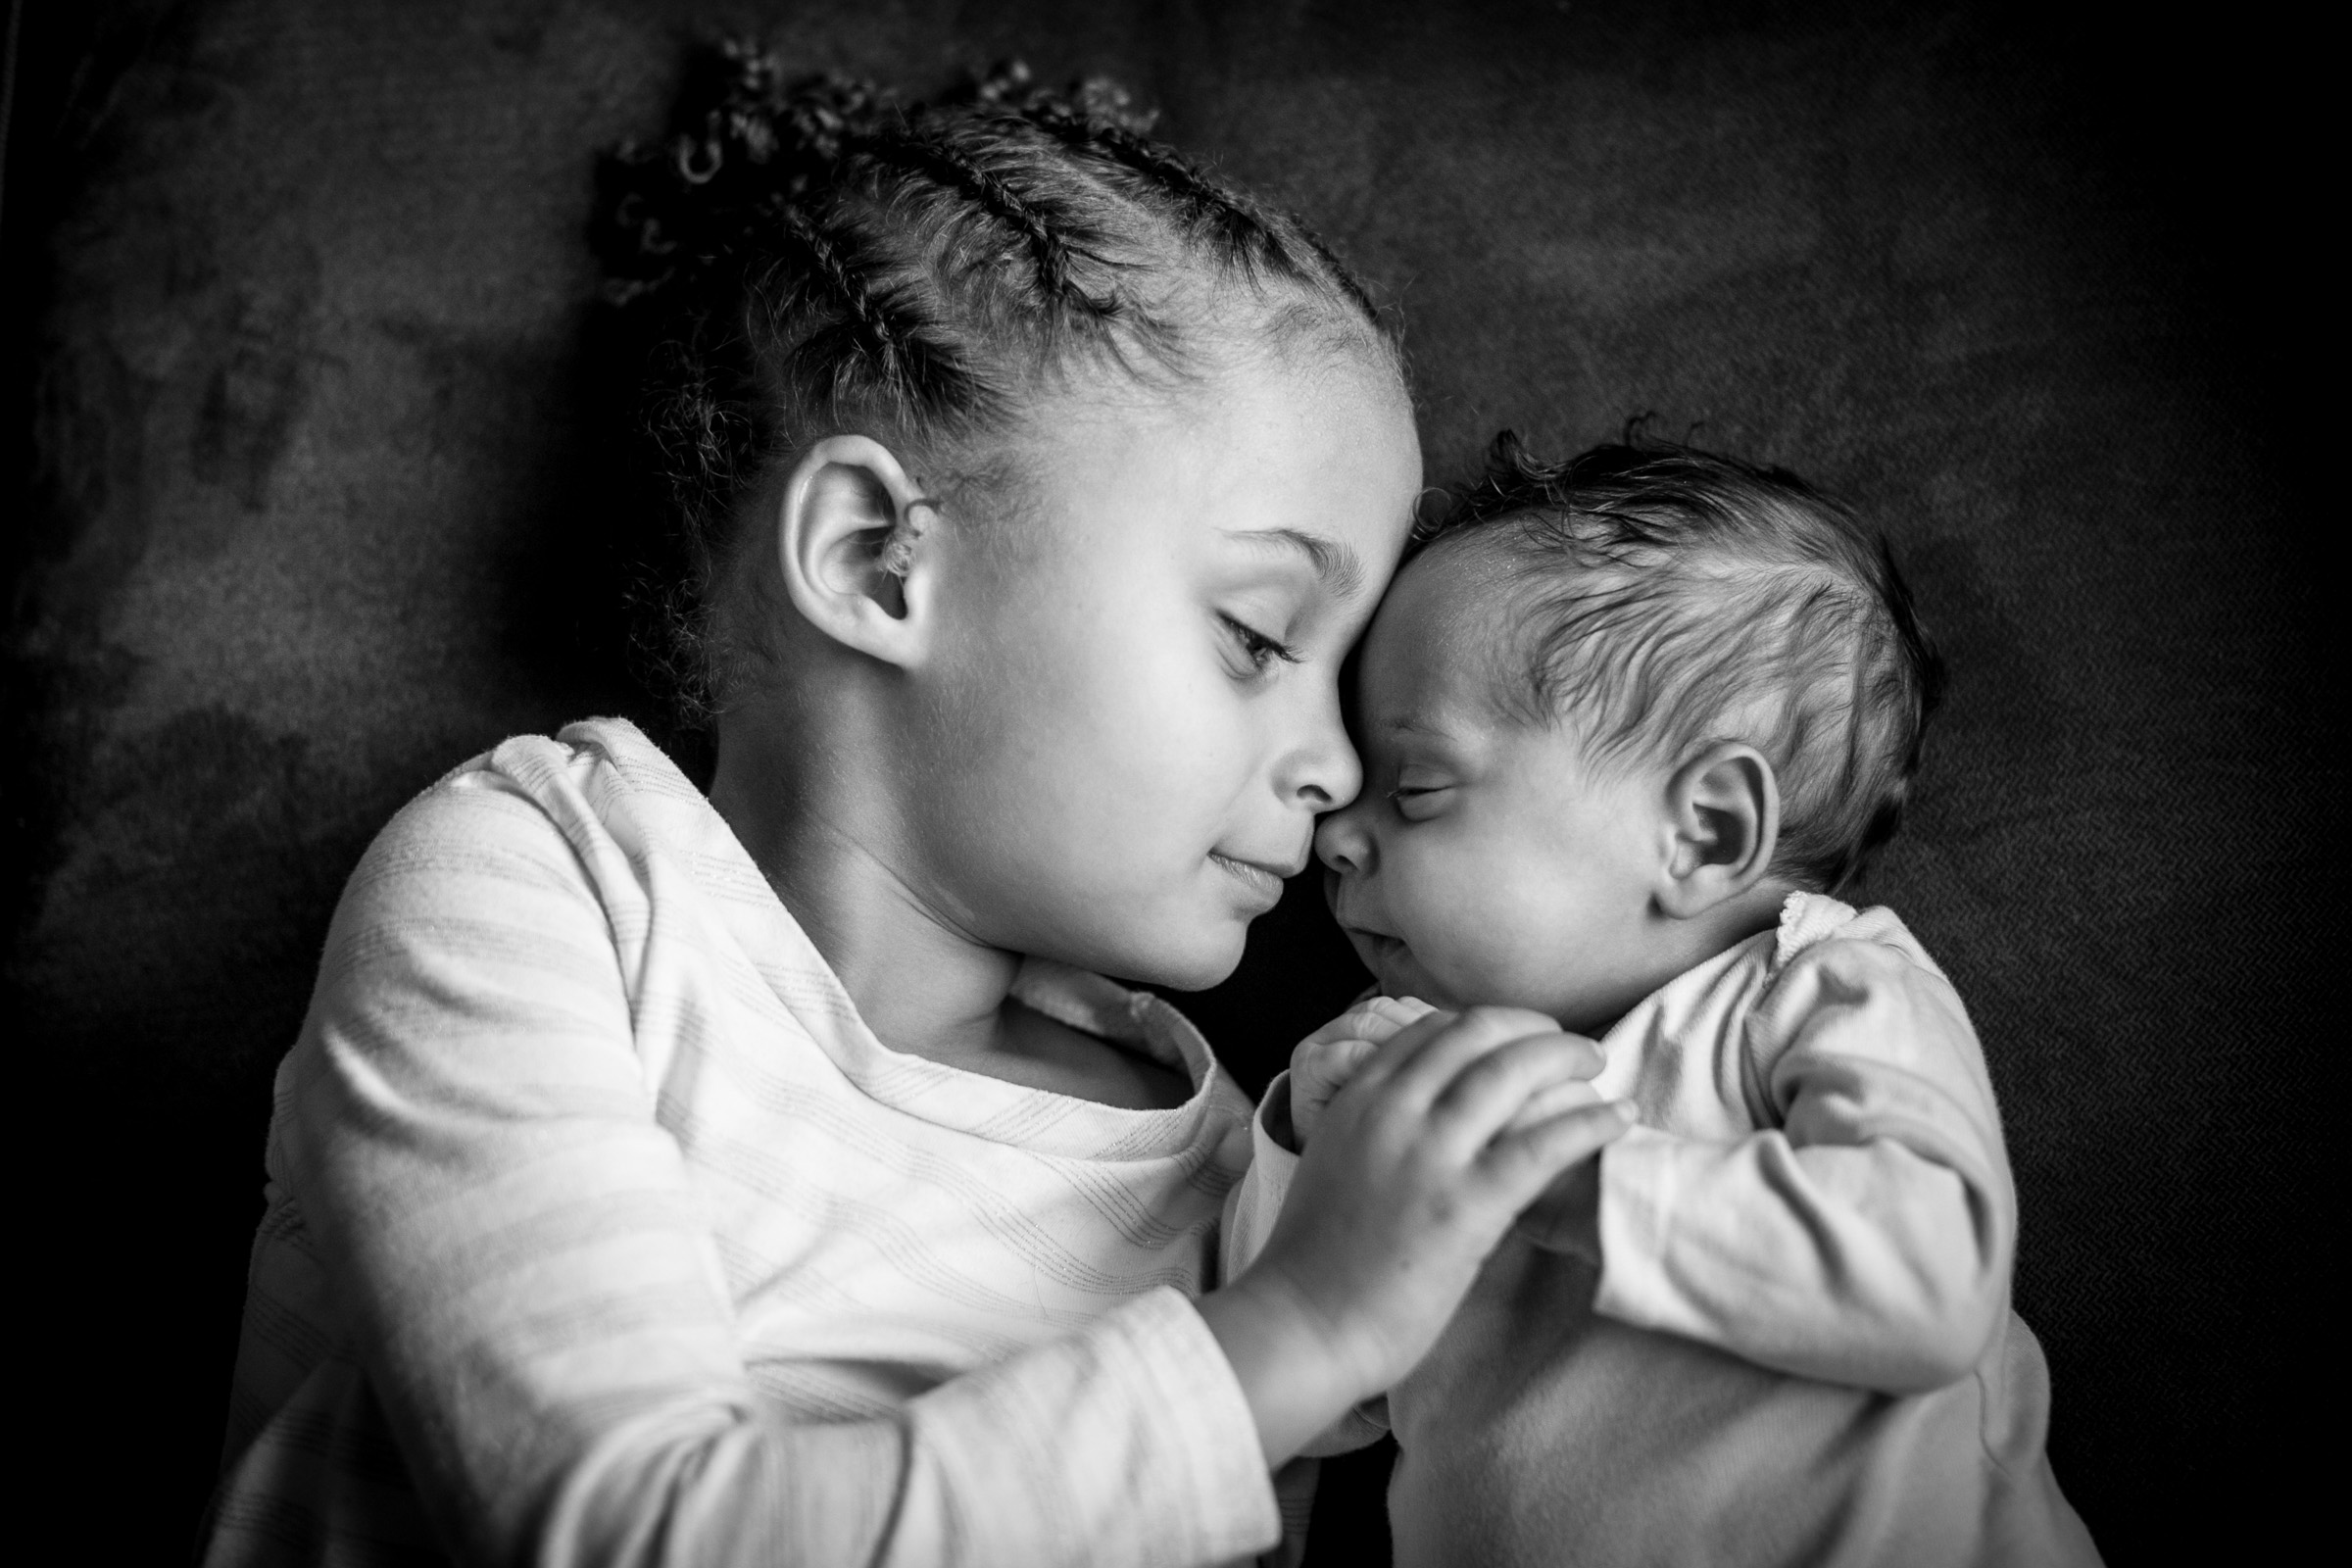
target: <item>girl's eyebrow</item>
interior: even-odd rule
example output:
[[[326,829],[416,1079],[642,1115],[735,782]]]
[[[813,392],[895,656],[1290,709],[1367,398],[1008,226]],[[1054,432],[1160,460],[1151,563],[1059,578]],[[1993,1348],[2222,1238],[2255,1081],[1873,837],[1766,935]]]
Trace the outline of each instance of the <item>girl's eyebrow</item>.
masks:
[[[1364,574],[1360,560],[1350,546],[1342,541],[1289,527],[1223,531],[1228,538],[1257,546],[1300,553],[1307,558],[1318,577],[1339,597],[1353,597],[1361,588]]]

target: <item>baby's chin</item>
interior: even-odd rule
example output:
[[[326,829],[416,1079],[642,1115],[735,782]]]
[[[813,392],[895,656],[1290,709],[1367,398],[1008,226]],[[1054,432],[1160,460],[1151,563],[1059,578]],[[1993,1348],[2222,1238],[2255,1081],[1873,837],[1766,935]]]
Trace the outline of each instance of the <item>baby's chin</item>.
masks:
[[[1358,953],[1375,977],[1380,995],[1396,998],[1413,998],[1449,1011],[1476,1005],[1519,1007],[1558,1019],[1578,1010],[1573,1001],[1548,991],[1537,994],[1523,986],[1513,986],[1507,977],[1490,973],[1452,974],[1438,971],[1409,945],[1394,938],[1357,942]],[[1366,951],[1377,943],[1379,952]]]
[[[1352,935],[1360,958],[1374,976],[1380,995],[1396,998],[1414,998],[1443,1009],[1453,1010],[1463,1005],[1455,989],[1428,970],[1408,945],[1397,939]]]

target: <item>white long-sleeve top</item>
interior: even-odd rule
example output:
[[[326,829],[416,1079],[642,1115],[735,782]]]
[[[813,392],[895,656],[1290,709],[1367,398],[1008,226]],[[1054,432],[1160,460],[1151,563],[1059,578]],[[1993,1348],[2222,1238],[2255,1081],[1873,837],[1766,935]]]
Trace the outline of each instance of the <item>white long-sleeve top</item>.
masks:
[[[1248,1404],[1190,1298],[1211,1283],[1219,1206],[1248,1157],[1248,1107],[1195,1031],[1166,1004],[1070,969],[1031,963],[1015,990],[1034,1008],[1190,1073],[1196,1092],[1173,1110],[1125,1110],[976,1075],[884,1048],[717,813],[656,747],[623,721],[509,742],[439,782],[386,827],[343,895],[301,1039],[281,1068],[209,1565],[414,1562],[1126,1565],[1216,1563],[1269,1546],[1281,1528]]]
[[[2058,1488],[2044,1453],[2049,1381],[2039,1347],[2009,1305],[2017,1208],[1991,1084],[1972,1027],[1947,979],[1893,913],[1801,893],[1787,901],[1780,924],[1674,979],[1608,1032],[1597,1090],[1636,1104],[1640,1121],[1600,1155],[1599,1263],[1513,1236],[1498,1249],[1432,1353],[1385,1401],[1400,1446],[1390,1498],[1397,1565],[2096,1565],[2096,1548]],[[1228,1269],[1242,1267],[1268,1234],[1298,1158],[1271,1137],[1261,1109],[1254,1159],[1226,1240]],[[1365,1442],[1361,1420],[1322,1447]]]

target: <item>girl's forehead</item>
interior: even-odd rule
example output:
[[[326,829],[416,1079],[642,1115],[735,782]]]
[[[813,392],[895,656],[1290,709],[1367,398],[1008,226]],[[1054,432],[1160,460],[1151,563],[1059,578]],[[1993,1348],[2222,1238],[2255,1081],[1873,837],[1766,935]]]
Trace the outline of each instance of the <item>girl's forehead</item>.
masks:
[[[1236,359],[1175,385],[1123,384],[1115,373],[1069,386],[1039,405],[1024,431],[1039,502],[1071,520],[1108,522],[1106,505],[1131,514],[1139,508],[1219,531],[1288,528],[1342,542],[1377,587],[1385,582],[1404,542],[1421,480],[1420,452],[1409,404],[1392,368],[1372,364],[1293,364],[1274,354]]]

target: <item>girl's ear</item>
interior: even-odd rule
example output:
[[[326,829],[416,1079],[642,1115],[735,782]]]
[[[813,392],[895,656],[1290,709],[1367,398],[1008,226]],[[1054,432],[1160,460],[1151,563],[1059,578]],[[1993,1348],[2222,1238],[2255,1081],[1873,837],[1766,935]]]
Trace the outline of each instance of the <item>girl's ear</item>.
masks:
[[[1662,911],[1675,918],[1693,918],[1751,889],[1768,873],[1777,848],[1781,809],[1776,775],[1768,760],[1752,746],[1729,741],[1710,743],[1676,768],[1666,785],[1670,846],[1655,897]]]
[[[847,435],[820,439],[805,454],[788,478],[778,511],[777,541],[783,581],[794,606],[813,627],[852,649],[903,667],[921,661],[932,629],[927,615],[934,553],[925,548],[923,523],[937,512],[887,447],[867,437]]]

